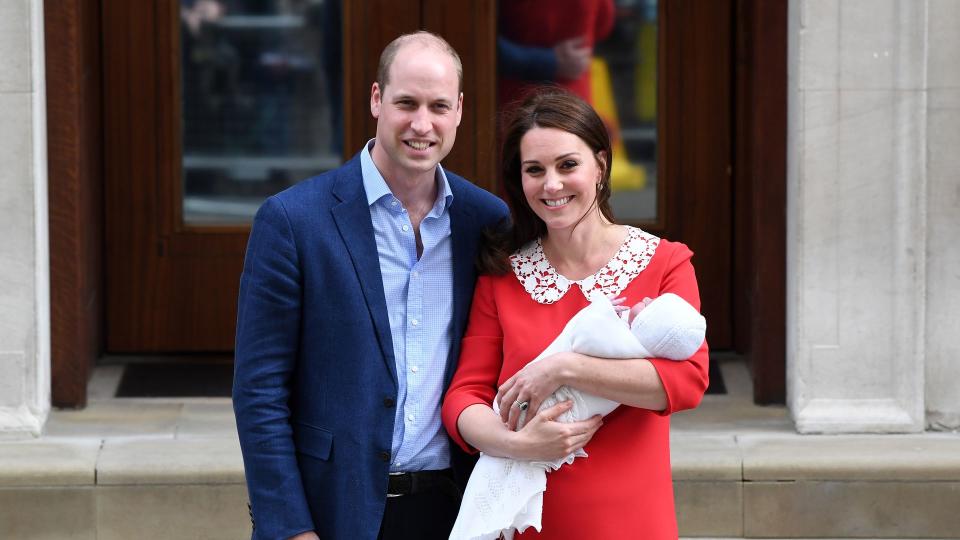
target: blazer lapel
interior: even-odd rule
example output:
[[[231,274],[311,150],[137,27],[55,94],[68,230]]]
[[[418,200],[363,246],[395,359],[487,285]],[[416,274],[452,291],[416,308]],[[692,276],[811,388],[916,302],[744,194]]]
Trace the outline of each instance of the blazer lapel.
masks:
[[[355,158],[344,167],[346,173],[339,176],[333,193],[341,202],[333,207],[331,213],[346,247],[361,284],[363,294],[377,333],[377,337],[387,367],[395,384],[398,382],[391,334],[375,236],[368,205],[363,187],[359,159]]]

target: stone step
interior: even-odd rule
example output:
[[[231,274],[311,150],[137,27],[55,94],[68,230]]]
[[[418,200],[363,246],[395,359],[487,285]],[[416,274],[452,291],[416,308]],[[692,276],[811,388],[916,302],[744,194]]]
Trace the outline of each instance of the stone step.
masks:
[[[816,436],[761,432],[732,435],[685,434],[674,437],[672,447],[673,469],[678,518],[682,535],[693,537],[808,538],[960,538],[960,437],[953,434]]]
[[[833,436],[806,436],[777,432],[704,433],[679,430],[671,442],[678,517],[682,536],[692,538],[960,538],[960,436],[953,434]],[[80,437],[56,437],[0,443],[0,538],[31,539],[49,538],[106,539],[136,537],[234,539],[250,536],[240,450],[235,436],[141,436],[116,436],[100,440]]]

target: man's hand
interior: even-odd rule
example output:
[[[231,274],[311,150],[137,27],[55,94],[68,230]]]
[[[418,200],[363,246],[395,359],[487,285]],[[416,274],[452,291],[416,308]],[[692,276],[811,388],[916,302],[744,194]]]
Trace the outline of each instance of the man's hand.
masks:
[[[318,535],[313,531],[307,531],[294,536],[289,538],[288,540],[319,540]]]
[[[562,41],[553,47],[557,65],[556,79],[561,80],[574,80],[579,78],[589,67],[592,56],[592,47],[585,45],[583,36]]]

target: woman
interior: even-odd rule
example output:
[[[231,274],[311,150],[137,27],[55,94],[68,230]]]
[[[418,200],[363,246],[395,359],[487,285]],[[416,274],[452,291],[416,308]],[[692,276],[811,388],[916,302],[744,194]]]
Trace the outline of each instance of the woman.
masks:
[[[516,111],[505,132],[502,170],[513,226],[486,246],[458,369],[443,404],[443,422],[455,441],[469,451],[522,460],[555,460],[583,447],[590,456],[549,474],[543,502],[542,533],[529,529],[520,537],[631,539],[677,538],[669,455],[669,413],[697,406],[708,384],[706,343],[689,360],[640,359],[610,360],[563,352],[529,365],[595,293],[620,298],[629,306],[671,291],[699,309],[699,296],[689,248],[614,222],[609,204],[611,148],[604,124],[589,105],[569,93],[552,90],[529,96]],[[570,406],[565,402],[539,412],[519,430],[514,431],[520,410],[537,411],[541,402],[562,384],[624,404],[605,418],[579,422],[561,423],[554,420]],[[490,406],[496,400],[502,415],[498,416]]]

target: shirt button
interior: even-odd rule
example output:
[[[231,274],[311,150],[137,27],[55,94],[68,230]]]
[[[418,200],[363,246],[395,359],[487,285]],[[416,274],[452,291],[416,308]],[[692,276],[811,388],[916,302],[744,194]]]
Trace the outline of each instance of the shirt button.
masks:
[[[413,278],[415,278],[419,277],[419,272],[415,271],[414,270],[411,274]]]
[[[391,408],[395,405],[395,401],[393,398],[387,397],[383,400],[384,407]]]
[[[418,371],[418,366],[411,366],[411,368],[410,368],[413,373],[417,373]]]
[[[388,462],[390,461],[390,456],[391,458],[390,452],[382,451],[377,454],[381,461]]]
[[[418,319],[413,319],[412,318],[411,323],[414,326],[418,326],[419,324],[419,323]]]
[[[409,230],[409,226],[407,225],[403,225],[402,228],[403,231],[405,232]]]
[[[398,202],[396,200],[392,200],[394,201],[391,201],[391,206],[397,206]]]
[[[408,421],[412,422],[415,420],[415,416],[413,414],[409,414],[407,417]]]

